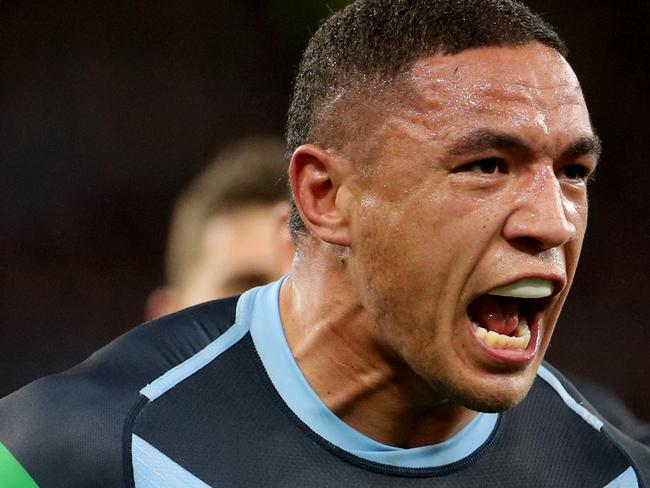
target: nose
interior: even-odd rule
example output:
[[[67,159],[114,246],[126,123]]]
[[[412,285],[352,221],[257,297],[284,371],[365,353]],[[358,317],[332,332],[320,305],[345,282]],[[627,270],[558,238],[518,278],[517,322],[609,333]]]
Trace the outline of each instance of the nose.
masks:
[[[576,234],[576,226],[566,217],[569,212],[563,195],[561,185],[551,167],[543,170],[535,171],[521,188],[517,195],[514,208],[507,220],[503,229],[503,234],[505,238],[518,248],[523,248],[529,252],[539,252],[561,246],[574,238]]]

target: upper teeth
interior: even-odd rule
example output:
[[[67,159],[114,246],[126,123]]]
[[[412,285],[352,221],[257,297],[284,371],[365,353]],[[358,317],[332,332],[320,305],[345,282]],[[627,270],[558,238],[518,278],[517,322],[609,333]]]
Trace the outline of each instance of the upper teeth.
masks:
[[[489,295],[520,298],[542,298],[550,296],[553,292],[553,282],[543,279],[527,278],[493,290],[487,293]]]

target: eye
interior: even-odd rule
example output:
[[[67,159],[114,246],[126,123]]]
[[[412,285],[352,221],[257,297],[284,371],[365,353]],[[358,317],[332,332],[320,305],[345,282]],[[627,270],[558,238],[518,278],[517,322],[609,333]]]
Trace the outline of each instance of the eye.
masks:
[[[582,182],[586,183],[594,179],[593,172],[587,167],[582,165],[576,164],[564,166],[560,171],[558,175],[575,182]]]
[[[498,171],[502,173],[507,173],[507,169],[506,162],[500,158],[487,158],[479,160],[460,166],[455,172],[471,172],[483,174],[493,174]]]

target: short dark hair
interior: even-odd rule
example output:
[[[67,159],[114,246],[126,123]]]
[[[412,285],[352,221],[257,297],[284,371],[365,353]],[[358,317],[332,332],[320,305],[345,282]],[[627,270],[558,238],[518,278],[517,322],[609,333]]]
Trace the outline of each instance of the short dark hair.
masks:
[[[204,170],[198,174],[178,198],[173,208],[167,244],[165,273],[167,284],[174,285],[181,283],[194,260],[200,241],[200,235],[207,221],[214,216],[231,212],[251,205],[270,205],[289,200],[287,169],[287,162],[285,156],[285,144],[280,137],[250,137],[236,142],[224,148]]]
[[[566,47],[551,26],[516,0],[358,0],[327,19],[312,37],[303,55],[295,82],[287,123],[287,147],[289,155],[304,143],[326,144],[321,138],[328,131],[322,127],[332,121],[323,120],[324,109],[342,96],[363,88],[374,82],[390,83],[401,73],[407,72],[416,60],[440,53],[453,55],[468,49],[491,46],[516,46],[535,41],[550,47],[566,57]],[[305,233],[305,227],[292,200],[290,227],[293,237]]]

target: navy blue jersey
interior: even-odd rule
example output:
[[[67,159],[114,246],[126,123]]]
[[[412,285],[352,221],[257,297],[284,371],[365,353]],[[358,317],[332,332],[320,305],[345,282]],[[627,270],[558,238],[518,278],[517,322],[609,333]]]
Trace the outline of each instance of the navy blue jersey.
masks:
[[[249,291],[240,297],[206,303],[145,324],[119,338],[71,370],[35,382],[0,401],[0,487],[216,487],[376,487],[650,487],[650,450],[605,423],[568,382],[548,365],[543,365],[527,398],[516,407],[499,414],[480,413],[454,437],[439,444],[410,449],[384,445],[352,429],[325,407],[299,371],[284,337],[277,304],[280,282]]]

